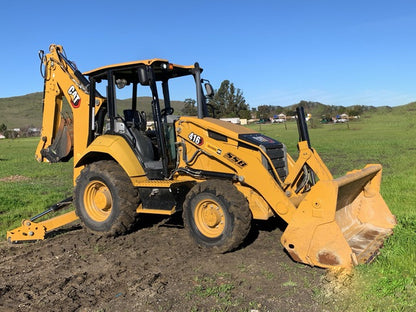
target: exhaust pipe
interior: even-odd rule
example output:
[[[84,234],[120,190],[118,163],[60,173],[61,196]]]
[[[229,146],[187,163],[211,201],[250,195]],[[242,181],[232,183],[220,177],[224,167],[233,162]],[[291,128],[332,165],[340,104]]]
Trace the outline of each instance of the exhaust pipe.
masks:
[[[308,147],[311,148],[310,140],[305,116],[304,109],[302,106],[296,108],[297,117],[297,121],[299,137],[299,141],[307,141],[308,143]]]

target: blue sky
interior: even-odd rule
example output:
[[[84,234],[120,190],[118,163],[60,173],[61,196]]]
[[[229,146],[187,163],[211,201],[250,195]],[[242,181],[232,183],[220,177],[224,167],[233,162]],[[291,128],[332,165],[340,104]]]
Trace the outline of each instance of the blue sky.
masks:
[[[0,23],[1,46],[0,53],[0,97],[8,97],[43,91],[43,82],[39,72],[38,49],[47,50],[50,43],[62,44],[69,59],[73,60],[82,72],[110,64],[157,57],[164,58],[174,63],[188,65],[198,61],[204,69],[203,77],[209,79],[215,88],[219,88],[221,81],[228,79],[241,89],[251,108],[261,105],[290,105],[303,100],[318,101],[325,104],[346,106],[355,105],[393,106],[406,104],[416,99],[416,1],[397,0],[393,1],[323,1],[317,0],[281,1],[277,0],[237,1],[232,0],[190,1],[87,1],[32,1],[14,0],[2,4]],[[171,99],[182,100],[189,95],[181,85]]]

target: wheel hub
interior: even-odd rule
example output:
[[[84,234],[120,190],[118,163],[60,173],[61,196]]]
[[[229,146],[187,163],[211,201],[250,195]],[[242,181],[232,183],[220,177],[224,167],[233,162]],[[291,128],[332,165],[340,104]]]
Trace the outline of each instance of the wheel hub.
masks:
[[[96,193],[93,199],[94,203],[98,209],[105,210],[106,210],[111,207],[111,195],[108,189],[109,188],[99,187],[100,188],[96,189]]]
[[[94,221],[101,222],[107,219],[111,212],[112,206],[112,198],[111,193],[107,186],[103,182],[99,181],[91,181],[87,186],[85,190],[84,197],[84,202],[86,211],[89,215]]]
[[[204,200],[197,205],[195,209],[195,221],[198,228],[201,233],[206,236],[212,238],[217,237],[222,234],[225,226],[225,219],[223,210],[221,206],[213,200]]]
[[[203,207],[202,216],[204,223],[208,226],[212,228],[217,226],[220,223],[221,219],[221,215],[218,206],[211,204],[204,204]]]

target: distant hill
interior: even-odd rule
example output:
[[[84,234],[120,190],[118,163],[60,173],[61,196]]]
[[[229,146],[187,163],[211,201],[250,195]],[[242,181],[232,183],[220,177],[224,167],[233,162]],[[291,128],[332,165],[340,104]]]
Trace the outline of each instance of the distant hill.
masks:
[[[0,98],[0,125],[5,124],[8,129],[30,127],[40,127],[42,122],[42,102],[43,92],[38,92],[20,96],[4,98]],[[347,113],[353,114],[355,111],[359,115],[377,113],[385,113],[404,114],[410,111],[416,111],[416,101],[405,105],[390,107],[378,107],[357,105],[348,107],[328,105],[317,102],[305,101],[301,101],[297,104],[291,105],[284,107],[276,107],[270,106],[278,113],[282,113],[293,114],[297,106],[301,105],[305,108],[305,112],[311,114],[316,118],[320,118],[325,115],[334,116],[338,114]],[[138,106],[141,111],[145,111],[149,116],[151,113],[151,97],[138,97]],[[175,110],[175,114],[180,114],[184,106],[184,102],[180,101],[171,101],[172,106]],[[121,114],[123,109],[129,106],[131,99],[117,100],[119,114]],[[69,106],[63,105],[67,107],[65,111],[69,110]],[[163,107],[163,100],[161,100],[162,104]]]
[[[320,118],[324,116],[331,117],[345,113],[352,116],[355,115],[361,115],[367,112],[376,111],[378,108],[371,106],[358,105],[348,106],[347,107],[343,106],[327,105],[319,102],[307,101],[300,101],[299,103],[284,107],[271,107],[270,109],[275,113],[284,113],[287,115],[294,115],[296,111],[296,107],[301,106],[305,108],[305,113],[310,114],[316,118]]]
[[[288,116],[292,116],[296,114],[296,107],[303,106],[306,114],[311,114],[316,119],[320,119],[324,117],[333,117],[345,113],[350,116],[367,115],[367,116],[378,113],[387,113],[398,114],[416,110],[416,102],[412,102],[407,104],[393,107],[385,106],[378,106],[380,107],[360,105],[344,106],[327,105],[319,102],[305,101],[301,101],[298,103],[284,107],[278,106],[267,106],[259,107],[259,112],[261,108],[264,114],[271,116],[283,113]]]
[[[20,96],[5,98],[0,98],[0,125],[5,124],[8,129],[28,127],[41,127],[42,121],[42,104],[43,92],[38,92]],[[145,111],[149,116],[151,113],[151,97],[138,97],[138,106],[140,111]],[[118,100],[117,103],[119,112],[121,115],[123,110],[131,105],[131,99],[126,99],[122,100]],[[180,101],[171,101],[171,105],[175,109],[175,113],[179,114],[184,106],[184,103]],[[71,111],[67,103],[64,107],[64,111]],[[162,108],[163,106],[163,100],[161,100]]]
[[[0,125],[4,124],[10,129],[18,127],[24,127],[29,126],[40,127],[42,118],[42,99],[43,93],[39,92],[37,93],[33,93],[22,96],[11,97],[7,98],[0,98]]]

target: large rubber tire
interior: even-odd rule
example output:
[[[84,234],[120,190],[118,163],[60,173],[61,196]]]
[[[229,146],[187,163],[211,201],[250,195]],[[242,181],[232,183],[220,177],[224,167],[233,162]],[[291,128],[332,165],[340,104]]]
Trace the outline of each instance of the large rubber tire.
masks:
[[[81,172],[76,180],[76,184],[74,192],[74,201],[76,213],[82,222],[89,231],[98,234],[106,236],[116,236],[124,234],[130,231],[136,222],[137,215],[136,210],[139,204],[139,197],[138,192],[133,186],[130,179],[123,169],[116,162],[109,160],[105,160],[96,162],[86,166]]]
[[[186,197],[183,207],[183,218],[185,227],[187,227],[190,235],[199,246],[207,248],[218,253],[224,253],[235,249],[240,246],[247,236],[250,230],[252,217],[248,202],[241,192],[229,181],[219,180],[210,180],[196,184],[189,192]]]

